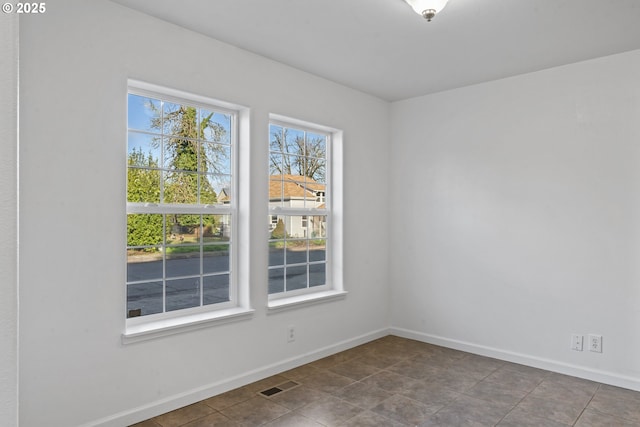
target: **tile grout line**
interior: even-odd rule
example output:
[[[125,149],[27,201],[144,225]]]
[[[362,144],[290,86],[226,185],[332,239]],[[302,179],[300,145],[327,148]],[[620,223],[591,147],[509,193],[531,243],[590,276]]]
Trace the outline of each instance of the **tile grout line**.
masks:
[[[586,410],[602,386],[602,384],[598,382],[598,386],[593,394],[576,419],[572,424],[572,426],[575,426],[582,416],[583,414]]]
[[[538,383],[519,400],[508,413],[503,416],[496,425],[496,426],[500,424],[503,420],[517,408],[519,404],[523,402],[536,388],[540,386],[544,380],[544,376]],[[525,409],[524,411],[528,413]]]

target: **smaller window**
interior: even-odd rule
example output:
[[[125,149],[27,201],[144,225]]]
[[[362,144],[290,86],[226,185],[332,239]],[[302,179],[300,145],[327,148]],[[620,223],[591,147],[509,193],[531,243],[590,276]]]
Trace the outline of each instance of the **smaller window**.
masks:
[[[270,126],[270,161],[269,194],[270,225],[268,242],[269,252],[268,283],[270,297],[279,298],[306,293],[332,289],[329,257],[331,242],[328,232],[331,215],[326,194],[332,194],[329,188],[329,153],[331,142],[331,133],[311,128],[290,125],[286,123],[272,122]]]

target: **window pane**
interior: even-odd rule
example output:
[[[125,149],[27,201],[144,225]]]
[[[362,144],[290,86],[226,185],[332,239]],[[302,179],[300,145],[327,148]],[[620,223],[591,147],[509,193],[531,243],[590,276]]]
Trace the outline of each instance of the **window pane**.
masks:
[[[230,300],[229,291],[229,274],[222,274],[224,275],[206,276],[203,279],[203,305],[217,304],[218,303],[227,302]]]
[[[284,292],[284,268],[277,268],[273,269],[269,269],[269,282],[268,284],[269,294],[276,293]]]
[[[193,204],[197,203],[198,187],[198,174],[190,172],[164,172],[164,203],[170,203]]]
[[[231,184],[228,185],[230,186],[226,186],[221,188],[220,187],[216,195],[216,203],[221,204],[228,204],[232,203],[232,195]]]
[[[280,240],[284,239],[289,236],[287,229],[286,223],[288,222],[288,216],[283,216],[277,215],[276,220],[275,226],[270,234],[270,238],[276,240],[274,239]]]
[[[163,312],[163,288],[162,281],[156,281],[154,282],[131,284],[127,285],[127,317],[135,317]]]
[[[161,175],[159,170],[153,170],[134,167],[129,167],[127,171],[127,202],[148,203],[156,203],[160,202],[160,177]]]
[[[306,206],[313,208],[325,208],[326,194],[326,185],[324,182],[324,176],[322,176],[319,181],[309,178],[306,183]],[[318,170],[315,171],[318,173]]]
[[[161,104],[160,100],[132,94],[128,94],[128,126],[130,129],[134,129],[153,132],[160,132],[160,128]]]
[[[129,131],[127,140],[128,150],[128,166],[136,166],[150,168],[157,168],[161,167],[161,137],[132,131]]]
[[[303,238],[307,237],[307,230],[308,220],[308,216],[303,216],[297,215],[295,216],[287,216],[287,222],[286,220],[287,230],[287,237],[294,238]]]
[[[164,159],[163,168],[171,170],[190,171],[194,172],[198,170],[198,154],[199,146],[197,141],[184,138],[173,137],[169,138],[164,137],[163,140]]]
[[[197,108],[191,106],[178,104],[169,102],[163,102],[163,133],[179,136],[185,138],[191,138],[195,139],[200,137],[199,128],[199,122]]]
[[[217,203],[222,204],[226,204],[231,203],[231,176],[222,174],[209,174],[201,176],[201,203],[206,204],[213,204]]]
[[[276,228],[278,220],[278,216],[276,215],[269,215],[269,230],[270,232],[274,230]]]
[[[301,130],[289,128],[285,128],[284,133],[285,144],[284,145],[284,152],[291,154],[298,154],[304,156],[305,133]]]
[[[166,258],[165,273],[166,277],[177,277],[199,275],[200,273],[200,247],[198,246],[184,245],[186,246],[170,247],[166,248],[167,253]]]
[[[326,240],[322,239],[317,239],[309,241],[309,262],[320,261],[326,261]]]
[[[219,113],[204,109],[200,111],[201,120],[200,124],[202,131],[202,138],[208,141],[229,144],[231,143],[231,116],[228,114]]]
[[[327,219],[326,215],[318,215],[316,216],[311,216],[309,220],[309,233],[312,238],[326,238],[326,219]]]
[[[127,249],[127,281],[130,282],[137,281],[162,280],[163,274],[162,253],[158,247],[152,247],[154,248],[138,249]]]
[[[200,163],[200,172],[231,175],[231,147],[228,145],[209,143],[201,143]]]
[[[166,310],[170,311],[200,306],[200,280],[198,277],[173,280],[166,280]]]
[[[167,244],[176,245],[181,245],[199,243],[200,239],[200,233],[201,215],[195,214],[168,214],[166,217]],[[175,251],[172,253],[179,253]]]
[[[288,265],[292,264],[305,263],[307,262],[307,240],[286,240],[286,264]]]
[[[325,262],[320,264],[309,264],[309,287],[316,286],[320,286],[326,284],[326,266]]]
[[[298,197],[303,197],[305,175],[304,177],[305,169],[305,159],[303,156],[293,155],[282,155],[282,174],[285,175],[285,180],[292,183],[296,183],[297,187],[291,187],[291,196]]]
[[[305,185],[305,208],[313,208],[317,207],[318,203],[316,202],[317,198],[318,189],[319,185],[311,178],[307,178]]]
[[[327,188],[325,183],[321,181],[317,181],[309,178],[306,183],[307,195],[308,207],[315,208],[320,208],[321,204],[323,209],[326,201]]]
[[[269,206],[273,207],[283,206],[284,194],[284,184],[280,176],[275,176],[271,175],[269,183]]]
[[[281,153],[270,152],[270,159],[269,163],[270,169],[270,175],[272,178],[276,176],[282,175],[283,165],[283,161]]]
[[[270,124],[270,150],[276,152],[280,152],[284,151],[283,128],[278,125]]]
[[[282,241],[269,242],[269,266],[277,266],[284,265],[285,259],[285,243]]]
[[[203,248],[203,274],[223,272],[228,272],[230,269],[229,244],[220,244],[218,245],[205,245]]]
[[[157,245],[163,243],[163,236],[162,215],[158,214],[127,214],[127,246],[138,246]]]
[[[308,158],[306,165],[309,177],[311,177],[311,181],[317,185],[310,187],[316,191],[326,191],[326,161],[323,159],[318,159]]]
[[[299,289],[307,287],[307,266],[306,265],[302,266],[286,267],[286,287],[287,291]]]
[[[198,203],[211,205],[217,203],[217,195],[212,182],[211,181],[211,176],[204,175],[200,175],[199,178],[200,186],[199,191],[199,199]]]
[[[207,243],[220,242],[229,242],[231,235],[231,215],[203,215],[203,241]]]
[[[306,153],[305,153],[307,157],[319,158],[323,159],[326,158],[326,136],[318,134],[311,133],[307,133],[306,148]]]

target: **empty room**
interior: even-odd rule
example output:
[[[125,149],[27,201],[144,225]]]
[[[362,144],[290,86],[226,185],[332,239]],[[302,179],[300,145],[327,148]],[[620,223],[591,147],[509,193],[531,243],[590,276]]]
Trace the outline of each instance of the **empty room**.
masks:
[[[0,165],[0,424],[4,427],[366,426],[640,426],[640,0],[303,0],[55,0],[35,3],[4,2],[0,16],[0,134],[4,145]]]

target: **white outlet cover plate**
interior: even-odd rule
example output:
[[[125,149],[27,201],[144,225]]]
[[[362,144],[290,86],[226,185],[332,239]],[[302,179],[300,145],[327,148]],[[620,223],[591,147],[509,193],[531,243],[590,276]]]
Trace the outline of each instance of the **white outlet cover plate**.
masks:
[[[575,350],[576,351],[583,351],[583,335],[573,334],[572,336],[571,345],[571,349]]]

